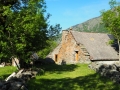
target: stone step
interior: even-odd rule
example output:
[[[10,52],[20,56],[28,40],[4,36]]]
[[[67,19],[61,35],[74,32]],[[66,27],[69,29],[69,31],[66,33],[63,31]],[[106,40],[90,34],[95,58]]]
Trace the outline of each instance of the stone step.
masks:
[[[90,56],[90,54],[88,53],[84,53],[85,56]]]

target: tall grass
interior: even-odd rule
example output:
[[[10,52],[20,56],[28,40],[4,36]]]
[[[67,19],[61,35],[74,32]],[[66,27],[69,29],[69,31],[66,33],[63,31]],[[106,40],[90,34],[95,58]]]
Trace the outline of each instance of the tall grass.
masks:
[[[44,71],[44,75],[39,75],[35,77],[37,78],[32,79],[28,82],[28,86],[29,90],[118,90],[120,89],[120,85],[116,84],[115,84],[110,80],[108,78],[102,77],[98,74],[94,72],[95,71],[89,69],[87,64],[78,64],[76,65],[55,65],[41,66],[41,69],[45,70]]]

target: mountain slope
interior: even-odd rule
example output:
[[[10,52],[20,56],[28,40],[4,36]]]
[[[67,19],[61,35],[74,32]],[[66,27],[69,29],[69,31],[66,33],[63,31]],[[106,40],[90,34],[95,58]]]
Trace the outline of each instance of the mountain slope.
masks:
[[[101,22],[101,17],[95,17],[97,18],[93,18],[87,21],[80,24],[79,24],[72,26],[72,29],[76,31],[85,32],[90,32],[103,33],[107,33],[107,31],[104,26],[105,25],[101,24],[102,20]]]
[[[100,33],[108,33],[108,29],[107,31],[104,26],[101,22],[102,22],[101,19],[100,15],[99,17],[96,17],[91,19],[79,24],[72,26],[72,30],[82,32],[87,32]],[[56,41],[58,43],[60,43],[62,35],[63,34],[59,34],[59,35]],[[65,30],[67,30],[71,29],[69,28],[67,29]]]

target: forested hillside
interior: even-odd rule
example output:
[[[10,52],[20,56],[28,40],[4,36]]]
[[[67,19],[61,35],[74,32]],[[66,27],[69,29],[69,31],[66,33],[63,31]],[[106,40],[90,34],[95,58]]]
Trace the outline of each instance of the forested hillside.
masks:
[[[79,24],[72,26],[72,30],[83,32],[90,32],[103,33],[107,33],[107,31],[102,23],[100,15],[99,17],[96,17],[86,21],[80,24]]]

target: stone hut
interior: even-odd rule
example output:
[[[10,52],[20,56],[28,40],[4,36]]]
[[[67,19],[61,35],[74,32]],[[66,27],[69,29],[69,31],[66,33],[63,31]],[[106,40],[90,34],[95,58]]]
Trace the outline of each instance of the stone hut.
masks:
[[[109,61],[110,62],[118,61],[118,55],[117,51],[115,51],[114,47],[112,47],[109,43],[108,45],[109,40],[114,39],[112,35],[110,35],[102,33],[90,33],[84,32],[72,31],[72,29],[68,30],[63,30],[62,33],[62,40],[60,44],[52,51],[54,52],[51,52],[48,56],[53,59],[56,63],[61,63],[63,61],[67,63],[90,63],[92,60],[92,62],[96,61],[107,62]]]

